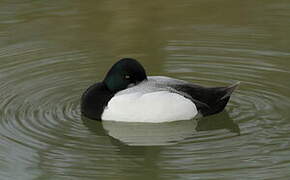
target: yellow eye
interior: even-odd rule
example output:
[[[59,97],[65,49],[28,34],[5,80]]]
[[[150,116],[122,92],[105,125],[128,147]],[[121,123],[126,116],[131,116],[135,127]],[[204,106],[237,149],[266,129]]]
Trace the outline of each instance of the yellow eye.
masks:
[[[130,79],[130,76],[129,75],[125,75],[125,79]]]

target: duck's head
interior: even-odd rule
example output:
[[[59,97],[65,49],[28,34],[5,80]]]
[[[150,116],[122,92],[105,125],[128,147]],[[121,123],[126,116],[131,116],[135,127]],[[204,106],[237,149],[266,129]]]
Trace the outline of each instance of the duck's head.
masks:
[[[134,59],[130,58],[123,58],[114,64],[108,72],[103,82],[111,92],[117,92],[127,88],[130,85],[135,85],[142,81],[147,79],[146,73],[144,68],[143,67],[139,62]]]

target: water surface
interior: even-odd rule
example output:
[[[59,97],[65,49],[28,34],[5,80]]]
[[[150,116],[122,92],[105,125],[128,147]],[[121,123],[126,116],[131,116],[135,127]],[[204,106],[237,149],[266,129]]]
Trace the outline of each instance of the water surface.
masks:
[[[290,48],[290,2],[269,0],[223,1],[205,0],[171,2],[165,1],[144,2],[122,1],[82,1],[78,0],[48,1],[1,1],[0,11],[0,180],[57,179],[218,179],[287,179],[290,175]],[[208,86],[224,86],[241,80],[241,86],[233,95],[225,112],[196,121],[185,121],[157,124],[120,123],[92,121],[81,116],[80,109],[80,96],[87,87],[103,78],[109,67],[121,57],[131,57],[140,60],[150,75],[165,75]]]

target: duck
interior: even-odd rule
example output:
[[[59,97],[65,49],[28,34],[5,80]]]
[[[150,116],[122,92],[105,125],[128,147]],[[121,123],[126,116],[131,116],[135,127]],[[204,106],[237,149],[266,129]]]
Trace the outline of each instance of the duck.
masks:
[[[233,92],[238,87],[239,82],[233,84],[228,86],[218,87],[206,87],[189,82],[165,76],[147,76],[145,69],[138,61],[132,58],[122,58],[114,64],[112,66],[105,76],[103,80],[92,85],[84,92],[81,98],[81,111],[82,115],[90,119],[105,121],[134,122],[151,123],[156,123],[169,122],[183,120],[191,120],[200,117],[216,114],[224,110]]]

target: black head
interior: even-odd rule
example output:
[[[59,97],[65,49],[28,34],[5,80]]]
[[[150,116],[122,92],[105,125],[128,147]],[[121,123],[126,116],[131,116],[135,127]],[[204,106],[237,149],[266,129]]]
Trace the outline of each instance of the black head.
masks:
[[[113,92],[117,92],[119,91],[127,88],[129,84],[133,84],[135,85],[142,81],[147,79],[146,73],[143,67],[139,62],[134,59],[128,58],[123,58],[114,64],[108,72],[103,82],[107,86],[109,90]]]

